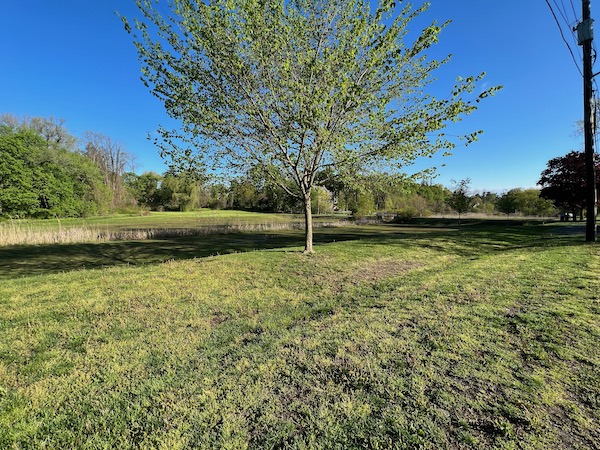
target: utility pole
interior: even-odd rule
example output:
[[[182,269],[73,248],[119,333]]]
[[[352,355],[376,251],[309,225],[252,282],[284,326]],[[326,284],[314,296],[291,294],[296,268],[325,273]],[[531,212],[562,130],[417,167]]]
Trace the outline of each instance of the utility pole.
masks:
[[[586,197],[586,242],[596,242],[596,184],[593,140],[595,124],[592,121],[593,101],[592,78],[593,80],[592,57],[593,21],[591,18],[590,4],[590,0],[582,0],[582,22],[577,25],[578,44],[583,46],[584,111],[584,144],[585,150],[586,184],[587,188]]]

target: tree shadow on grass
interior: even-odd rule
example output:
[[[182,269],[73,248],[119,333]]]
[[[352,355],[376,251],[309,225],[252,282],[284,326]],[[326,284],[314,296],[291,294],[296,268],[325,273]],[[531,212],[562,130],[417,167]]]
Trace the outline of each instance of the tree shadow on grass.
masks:
[[[0,248],[0,279],[8,279],[18,277],[122,265],[140,265],[161,263],[170,260],[181,260],[206,257],[215,255],[278,248],[287,249],[295,247],[303,248],[303,230],[287,230],[263,232],[241,232],[222,234],[176,237],[148,240],[115,241],[91,243],[39,245],[23,245]],[[404,233],[399,229],[390,227],[375,230],[371,227],[348,227],[344,228],[324,228],[315,230],[315,244],[362,239],[377,239],[378,237]]]
[[[20,245],[0,249],[0,279],[51,273],[65,272],[82,269],[93,269],[111,266],[156,264],[170,260],[189,259],[227,253],[250,251],[259,248],[268,248],[285,247],[297,244],[298,240],[293,236],[278,236],[272,239],[267,235],[237,233],[222,235],[173,237],[169,238],[148,240],[116,241],[92,243],[41,245],[28,246]]]
[[[257,250],[303,248],[303,230],[284,230],[286,231],[247,232],[194,236],[187,236],[148,240],[116,241],[94,243],[15,246],[0,248],[0,280],[18,277],[122,265],[135,265],[156,264],[171,260],[181,260]],[[410,225],[376,225],[333,228],[320,228],[315,230],[315,244],[325,244],[338,241],[367,240],[372,244],[388,245],[399,239],[419,239],[419,246],[468,256],[520,247],[542,247],[550,245],[573,245],[574,239],[544,240],[539,230],[505,229],[494,227],[472,228],[457,238],[457,231],[424,224],[415,227]],[[438,239],[456,241],[452,249]]]
[[[537,225],[532,226],[524,225],[516,225],[504,226],[487,224],[469,229],[456,230],[453,236],[447,235],[437,239],[425,240],[420,243],[421,247],[446,253],[451,253],[463,257],[474,258],[522,249],[533,252],[540,251],[553,247],[577,247],[585,244],[583,237],[576,234],[555,233],[555,229]]]

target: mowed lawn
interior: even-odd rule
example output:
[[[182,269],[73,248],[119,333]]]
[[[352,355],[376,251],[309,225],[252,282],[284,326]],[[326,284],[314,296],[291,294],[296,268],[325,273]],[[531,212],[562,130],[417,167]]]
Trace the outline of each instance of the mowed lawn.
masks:
[[[0,247],[0,449],[155,449],[197,448],[202,449],[415,449],[419,448],[600,449],[600,245],[584,245],[582,235],[561,232],[562,225],[529,225],[467,221],[460,231],[446,222],[426,222],[413,226],[374,225],[316,229],[316,255],[302,255],[302,230],[285,230],[128,242],[106,254],[107,244]],[[82,270],[69,262],[81,252],[91,261],[95,253],[101,263]]]

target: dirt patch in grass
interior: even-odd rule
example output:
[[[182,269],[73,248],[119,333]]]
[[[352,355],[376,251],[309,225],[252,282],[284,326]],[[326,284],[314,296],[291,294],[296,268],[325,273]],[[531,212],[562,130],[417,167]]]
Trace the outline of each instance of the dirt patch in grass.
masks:
[[[348,271],[321,281],[325,285],[329,286],[335,294],[342,294],[360,286],[374,286],[381,281],[403,275],[422,266],[422,263],[414,261],[401,261],[394,259],[385,259],[383,260],[371,261],[365,264],[362,264]]]
[[[306,255],[296,254],[291,254],[287,260],[277,268],[279,272],[286,272],[303,279],[302,285],[324,295],[328,294],[338,295],[352,290],[361,286],[373,286],[384,280],[400,276],[425,265],[421,262],[412,260],[402,260],[397,258],[385,257],[376,260],[372,259],[356,259],[352,261],[347,261],[342,265],[336,264],[334,256],[325,253],[317,253],[309,256],[308,264]]]
[[[421,267],[422,263],[411,261],[385,260],[378,260],[370,263],[355,270],[349,277],[351,279],[358,283],[375,283],[384,279],[400,275],[415,269]]]

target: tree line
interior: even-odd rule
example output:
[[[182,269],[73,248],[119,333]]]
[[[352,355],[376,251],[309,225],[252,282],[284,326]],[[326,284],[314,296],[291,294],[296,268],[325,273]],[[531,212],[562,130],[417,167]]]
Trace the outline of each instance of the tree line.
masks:
[[[350,213],[355,218],[378,217],[402,222],[412,218],[439,215],[474,213],[489,215],[513,215],[547,217],[557,214],[558,210],[552,201],[541,196],[541,190],[516,188],[500,194],[488,191],[474,192],[469,191],[469,180],[462,180],[451,190],[439,184],[419,183],[410,178],[384,173],[357,175],[350,181],[345,181],[343,177],[330,171],[318,173],[316,185],[312,192],[311,204],[312,214],[330,214],[336,212]],[[191,210],[204,207],[216,209],[232,209],[267,212],[303,213],[303,204],[274,183],[254,172],[232,179],[227,183],[210,181],[168,171],[162,175],[152,172],[147,172],[140,175],[129,173],[125,176],[125,185],[140,207],[153,210]]]
[[[487,191],[473,192],[469,189],[470,179],[458,181],[451,190],[439,184],[419,182],[402,174],[346,172],[336,172],[331,167],[317,172],[310,202],[312,214],[326,214],[338,211],[351,213],[355,218],[359,218],[379,215],[400,221],[433,215],[476,213],[487,215],[510,215],[548,217],[567,212],[573,220],[582,219],[585,206],[585,168],[583,152],[570,151],[567,155],[551,159],[541,174],[538,183],[541,189],[527,188],[514,188],[502,193]],[[236,177],[227,183],[211,181],[200,169],[170,170],[162,175],[150,172],[139,175],[132,173],[126,174],[126,185],[140,207],[158,210],[188,210],[204,207],[220,209],[236,209],[269,212],[303,213],[303,202],[266,176],[262,171],[251,167],[244,175]],[[600,161],[596,172],[600,175]]]
[[[123,176],[133,163],[133,156],[125,150],[124,146],[111,138],[100,133],[86,132],[83,139],[78,139],[67,131],[63,120],[41,117],[21,118],[5,113],[0,119],[0,217],[21,218],[79,217],[113,212],[127,205],[131,200],[123,188]]]
[[[175,163],[165,173],[146,172],[139,175],[133,171],[134,157],[117,141],[98,132],[86,132],[81,140],[68,133],[63,121],[52,118],[20,118],[4,114],[0,119],[0,217],[20,218],[78,217],[136,210],[185,211],[201,208],[232,209],[272,212],[303,213],[303,200],[290,194],[294,181],[290,179],[288,189],[266,176],[264,171],[250,167],[244,174],[225,181],[209,177],[201,165]],[[403,175],[383,173],[336,172],[332,167],[317,171],[311,195],[311,214],[327,214],[338,211],[351,213],[357,218],[380,215],[402,221],[415,217],[473,212],[489,215],[498,214],[548,217],[559,212],[569,212],[573,219],[582,218],[585,201],[585,188],[583,152],[572,152],[550,160],[538,183],[542,189],[513,189],[502,194],[491,192],[469,192],[469,180],[459,181],[451,190],[439,184],[419,182]]]

